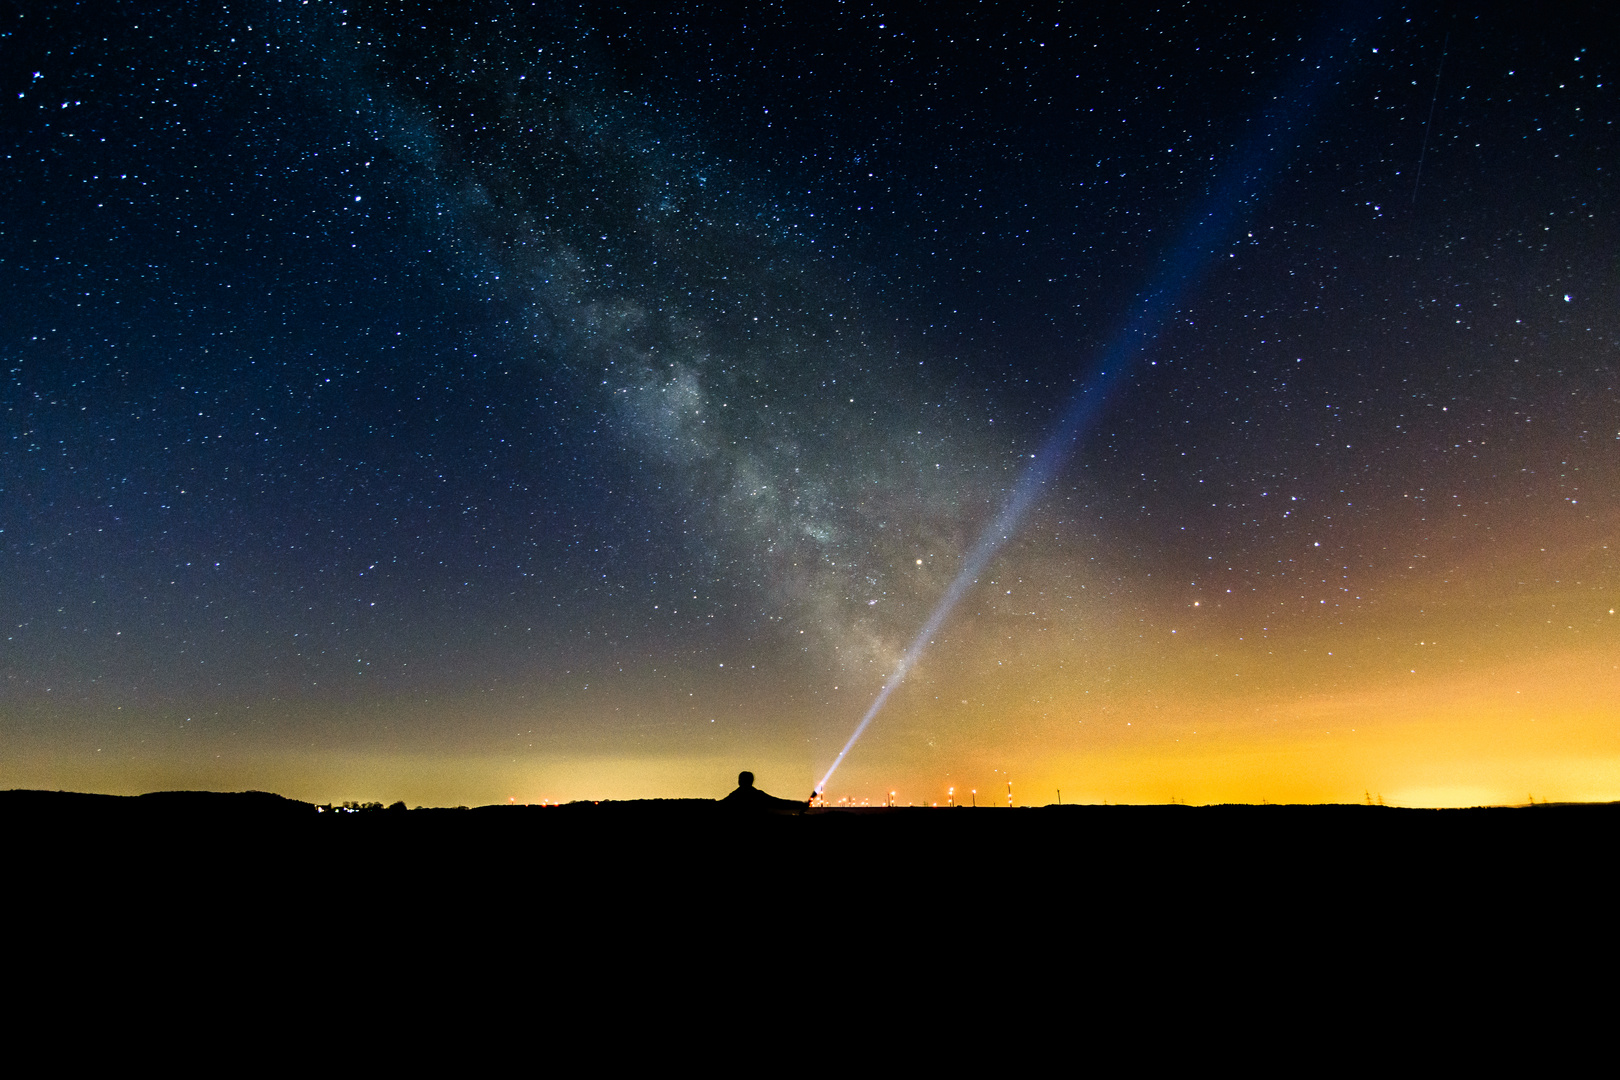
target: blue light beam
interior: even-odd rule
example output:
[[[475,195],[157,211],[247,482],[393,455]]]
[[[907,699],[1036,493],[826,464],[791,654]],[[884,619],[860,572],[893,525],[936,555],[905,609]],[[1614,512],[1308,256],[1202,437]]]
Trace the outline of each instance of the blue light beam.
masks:
[[[1220,173],[1216,183],[1182,230],[1182,239],[1161,262],[1154,283],[1102,357],[1097,372],[1071,400],[1058,424],[1026,467],[997,517],[982,533],[951,584],[814,790],[818,796],[890,697],[917,664],[927,646],[995,554],[1016,531],[1049,482],[1070,459],[1079,439],[1088,431],[1110,393],[1150,345],[1210,265],[1241,214],[1256,201],[1277,164],[1287,158],[1305,118],[1348,61],[1359,35],[1343,27],[1320,35],[1321,46],[1314,55],[1301,58],[1302,69],[1292,93],[1272,98],[1281,105],[1262,112],[1253,122],[1259,127]]]

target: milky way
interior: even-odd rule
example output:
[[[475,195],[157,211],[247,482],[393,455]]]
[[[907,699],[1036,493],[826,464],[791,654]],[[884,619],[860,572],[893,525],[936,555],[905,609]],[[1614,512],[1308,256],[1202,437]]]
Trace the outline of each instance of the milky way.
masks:
[[[202,14],[44,8],[6,17],[0,113],[9,136],[0,275],[7,439],[0,456],[6,660],[1,705],[17,784],[117,788],[165,783],[435,799],[688,792],[737,758],[768,763],[767,785],[803,791],[826,767],[1073,400],[1144,306],[1205,207],[1230,206],[1075,450],[953,615],[852,783],[929,791],[1017,772],[1105,798],[1189,794],[1254,798],[1296,780],[1302,797],[1345,797],[1377,782],[1433,802],[1539,783],[1594,792],[1616,774],[1601,707],[1615,638],[1616,342],[1612,49],[1595,26],[1519,27],[1487,18],[1392,7],[1354,28],[1289,12],[1174,15],[676,7],[638,14],[502,3],[457,6],[250,3]],[[1553,684],[1587,689],[1536,716],[1523,691]],[[1379,732],[1376,753],[1332,744],[1350,730]]]

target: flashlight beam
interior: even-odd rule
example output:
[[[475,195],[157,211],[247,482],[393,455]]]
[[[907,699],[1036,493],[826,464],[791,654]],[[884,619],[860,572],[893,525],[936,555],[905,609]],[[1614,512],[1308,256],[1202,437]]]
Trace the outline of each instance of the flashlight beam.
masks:
[[[1148,347],[1207,268],[1239,216],[1256,201],[1275,164],[1287,155],[1284,149],[1327,86],[1333,85],[1358,35],[1342,27],[1320,37],[1321,47],[1314,56],[1301,57],[1302,73],[1291,94],[1281,96],[1282,105],[1257,117],[1258,131],[1229,162],[1208,197],[1186,223],[1181,240],[1162,261],[1153,287],[1141,300],[1130,319],[1105,352],[1097,373],[1071,401],[1060,421],[1026,467],[996,519],[982,533],[926,623],[921,628],[814,790],[819,795],[890,697],[915,666],[935,635],[996,553],[1016,531],[1049,482],[1067,462],[1113,388]],[[1363,11],[1362,19],[1377,17]]]

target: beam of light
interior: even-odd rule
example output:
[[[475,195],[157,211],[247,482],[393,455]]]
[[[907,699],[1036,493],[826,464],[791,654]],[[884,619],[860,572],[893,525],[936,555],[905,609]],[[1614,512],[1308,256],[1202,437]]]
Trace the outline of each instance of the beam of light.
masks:
[[[1166,254],[1151,287],[1142,297],[1125,325],[1104,352],[1096,373],[1071,401],[1047,440],[1031,458],[1001,510],[968,553],[958,573],[815,788],[820,795],[853,747],[920,659],[932,639],[996,553],[1016,531],[1049,482],[1069,460],[1079,439],[1087,432],[1111,391],[1148,347],[1210,264],[1241,214],[1256,201],[1266,181],[1291,148],[1286,145],[1347,61],[1359,34],[1342,28],[1319,35],[1320,49],[1300,60],[1302,69],[1290,94],[1278,95],[1279,107],[1263,112],[1250,123],[1258,129],[1226,165],[1204,201],[1184,225],[1180,242]],[[1364,13],[1357,22],[1377,17]]]

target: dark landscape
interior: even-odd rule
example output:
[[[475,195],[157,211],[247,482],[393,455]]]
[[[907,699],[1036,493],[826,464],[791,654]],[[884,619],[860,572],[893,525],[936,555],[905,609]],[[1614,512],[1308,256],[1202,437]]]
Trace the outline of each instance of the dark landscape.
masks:
[[[1620,803],[1432,810],[1356,805],[1094,805],[1000,808],[815,810],[798,817],[726,812],[717,800],[658,800],[464,808],[327,810],[267,793],[161,792],[132,797],[12,789],[0,793],[0,817],[8,843],[7,911],[20,939],[21,970],[74,994],[79,973],[162,973],[221,996],[208,1007],[229,1011],[267,995],[286,1007],[293,985],[383,1009],[419,993],[450,982],[474,992],[463,1008],[490,1009],[489,991],[519,991],[498,1008],[526,1010],[533,995],[587,1011],[651,1008],[694,979],[720,986],[686,1002],[701,1011],[709,993],[759,1012],[831,1020],[846,999],[907,989],[952,1002],[982,997],[1012,1010],[1006,991],[1056,978],[1062,991],[1032,1007],[1050,1011],[1092,1002],[1104,1015],[1137,1016],[1142,1005],[1197,1013],[1213,1006],[1184,989],[1229,983],[1267,996],[1269,1011],[1310,1011],[1300,986],[1353,995],[1393,987],[1409,998],[1434,985],[1501,990],[1512,972],[1561,972],[1580,962],[1609,909],[1609,868]]]
[[[14,789],[0,793],[0,813],[14,858],[43,871],[116,874],[127,879],[201,878],[247,872],[283,883],[326,872],[382,882],[432,869],[493,891],[529,875],[625,882],[646,877],[684,888],[753,880],[778,884],[800,877],[815,889],[883,891],[961,875],[980,883],[970,887],[1051,896],[1099,887],[1215,883],[1242,889],[1313,878],[1376,891],[1401,874],[1403,887],[1460,888],[1466,883],[1505,890],[1526,873],[1541,881],[1576,880],[1595,867],[1591,854],[1611,848],[1620,816],[1618,803],[1434,809],[1354,805],[1074,805],[1010,808],[816,808],[796,817],[732,811],[713,799],[673,799],[406,809],[403,804],[321,807],[268,793],[158,792],[134,797]]]

